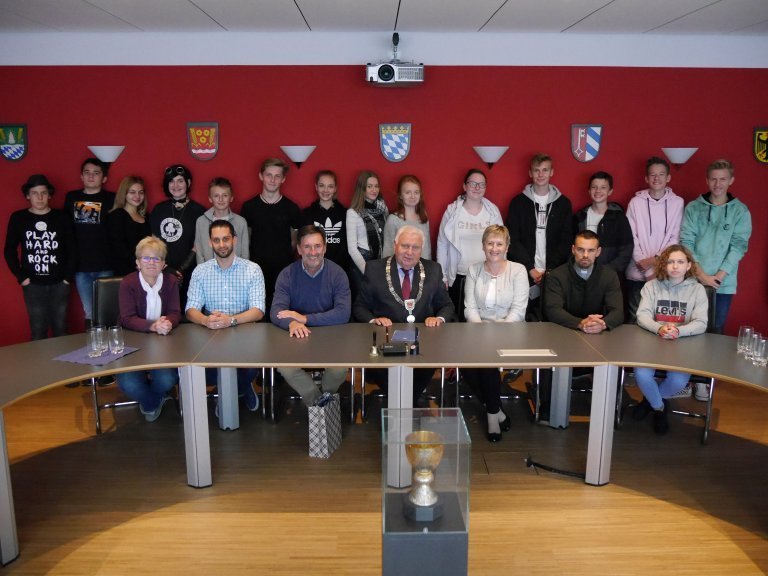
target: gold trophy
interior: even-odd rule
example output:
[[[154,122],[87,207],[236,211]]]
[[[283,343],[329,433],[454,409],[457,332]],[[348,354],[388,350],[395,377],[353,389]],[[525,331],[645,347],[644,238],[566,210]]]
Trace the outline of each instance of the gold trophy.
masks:
[[[430,431],[423,430],[409,433],[405,439],[405,448],[407,459],[413,468],[412,481],[412,487],[408,495],[408,501],[414,508],[406,505],[406,515],[417,520],[435,520],[442,512],[442,506],[437,506],[439,497],[432,487],[435,477],[434,472],[442,459],[444,452],[443,438],[440,434]]]

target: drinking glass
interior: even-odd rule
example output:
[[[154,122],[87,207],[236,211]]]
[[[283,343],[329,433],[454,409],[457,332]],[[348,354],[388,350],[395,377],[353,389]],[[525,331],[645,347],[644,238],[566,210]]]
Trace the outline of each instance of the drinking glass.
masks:
[[[737,346],[737,353],[743,355],[746,349],[747,343],[751,338],[752,333],[754,332],[754,328],[751,326],[740,326],[738,335]]]
[[[101,342],[103,333],[94,327],[87,330],[87,344],[88,356],[92,358],[101,356],[103,352]]]
[[[100,355],[105,353],[109,347],[108,336],[108,332],[105,326],[95,326],[94,329],[98,335],[98,340],[101,353]]]
[[[752,362],[754,366],[765,367],[768,363],[768,346],[767,348],[768,340],[765,338],[760,338],[754,342],[752,354]]]
[[[763,336],[758,332],[754,331],[751,336],[746,345],[744,355],[746,360],[752,360],[754,355],[754,351],[756,344]]]
[[[122,328],[119,326],[113,326],[109,328],[109,350],[111,354],[119,354],[123,352],[124,348],[124,338]]]

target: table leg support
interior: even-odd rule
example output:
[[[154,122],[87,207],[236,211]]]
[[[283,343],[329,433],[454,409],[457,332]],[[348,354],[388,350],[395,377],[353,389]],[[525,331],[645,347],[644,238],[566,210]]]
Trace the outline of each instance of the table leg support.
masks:
[[[613,421],[615,409],[618,372],[618,367],[613,365],[595,366],[593,381],[587,460],[586,484],[599,485],[609,484],[614,426]]]
[[[11,482],[6,437],[4,425],[4,413],[0,409],[0,447],[2,463],[2,470],[0,470],[0,560],[4,566],[17,558],[19,554],[19,548],[16,527],[15,515]]]
[[[390,429],[389,447],[400,446],[399,450],[390,450],[387,454],[387,485],[394,487],[405,487],[411,485],[411,467],[407,460],[403,444],[397,443],[411,431],[412,424],[410,419],[400,419],[401,425],[409,429]],[[413,368],[404,366],[388,368],[388,409],[413,409]]]
[[[179,369],[180,373],[180,384],[182,388],[182,397],[184,420],[185,447],[188,485],[195,487],[206,487],[212,484],[209,435],[205,375],[205,369],[198,366],[184,366]]]
[[[239,408],[238,401],[237,368],[219,368],[218,387],[219,427],[223,430],[235,430],[239,428]]]
[[[571,397],[571,386],[572,368],[568,367],[558,367],[553,370],[549,420],[549,426],[553,428],[567,428],[569,424],[569,420]]]

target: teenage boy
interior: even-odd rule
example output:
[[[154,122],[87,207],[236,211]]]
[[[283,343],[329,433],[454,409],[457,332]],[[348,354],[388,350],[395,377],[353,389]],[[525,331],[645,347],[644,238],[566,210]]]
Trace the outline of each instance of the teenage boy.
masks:
[[[646,281],[654,278],[656,262],[660,253],[667,247],[678,242],[683,213],[684,202],[682,198],[676,195],[668,185],[671,179],[669,162],[662,158],[654,156],[647,160],[645,180],[649,188],[637,192],[628,205],[627,215],[632,231],[634,244],[632,258],[626,270],[628,310],[628,323],[636,323],[636,313],[640,300],[640,292]]]
[[[231,222],[235,230],[238,241],[235,248],[235,255],[245,259],[249,259],[249,241],[248,228],[245,219],[233,212],[230,207],[233,200],[233,192],[231,183],[227,178],[216,177],[209,183],[209,200],[212,206],[201,216],[197,220],[196,224],[194,248],[196,253],[197,264],[213,259],[214,255],[209,239],[209,231],[211,223],[217,220],[225,220]]]
[[[71,222],[65,213],[51,208],[48,203],[55,190],[44,174],[36,174],[29,177],[21,189],[30,207],[12,213],[9,220],[4,250],[6,262],[22,288],[29,319],[32,340],[45,339],[51,333],[53,337],[66,335],[67,308],[70,290],[69,280],[74,276],[77,254]]]
[[[266,289],[266,310],[270,309],[276,281],[280,272],[293,261],[296,253],[296,231],[300,226],[300,211],[297,205],[281,193],[281,188],[286,178],[288,166],[282,159],[270,158],[262,163],[258,177],[262,183],[262,192],[244,203],[241,212],[247,223],[250,231],[250,259],[260,265],[263,272]]]
[[[572,232],[572,203],[550,181],[554,173],[552,158],[545,154],[536,154],[531,160],[529,174],[531,181],[510,203],[506,224],[510,232],[509,260],[523,264],[529,272],[530,296],[527,315],[527,320],[541,320],[540,307],[540,285],[546,271],[556,268],[568,261],[573,237]]]
[[[750,212],[746,205],[729,193],[729,187],[734,183],[734,169],[732,163],[724,159],[713,161],[707,168],[707,183],[709,191],[689,203],[685,209],[680,235],[681,244],[692,250],[698,266],[698,282],[716,289],[715,331],[722,334],[733,296],[736,292],[738,264],[746,252],[752,229]]]
[[[97,278],[112,276],[108,229],[106,223],[106,217],[113,207],[115,194],[102,188],[107,181],[109,165],[96,158],[90,157],[81,164],[81,180],[84,188],[68,192],[65,198],[65,211],[74,222],[74,230],[77,246],[78,259],[75,277],[76,287],[81,300],[87,327],[91,324],[93,283]]]
[[[585,230],[590,230],[599,236],[601,248],[598,263],[612,268],[622,276],[632,256],[633,244],[632,230],[622,207],[617,203],[608,200],[613,193],[613,175],[603,171],[594,173],[590,178],[588,192],[592,203],[575,213],[574,220],[574,235]]]

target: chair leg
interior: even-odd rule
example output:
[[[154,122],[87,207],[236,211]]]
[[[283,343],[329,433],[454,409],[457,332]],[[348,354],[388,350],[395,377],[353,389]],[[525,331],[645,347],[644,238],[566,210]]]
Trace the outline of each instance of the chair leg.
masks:
[[[708,397],[706,414],[704,424],[701,443],[706,446],[711,424],[713,401],[713,396],[715,384],[715,379],[711,378],[709,385],[709,393]]]
[[[619,371],[618,387],[617,391],[616,402],[615,428],[620,429],[623,424],[623,410],[622,412],[625,377],[626,373],[625,367],[621,367]]]
[[[354,403],[355,395],[355,370],[352,366],[350,377],[350,423],[354,425],[355,419],[355,401]]]
[[[262,413],[262,417],[266,419],[266,400],[267,396],[266,389],[267,388],[266,381],[266,367],[262,367],[262,396],[261,401]]]
[[[97,382],[96,378],[92,378],[91,381],[92,395],[95,418],[95,426],[97,435],[102,433],[100,418],[100,409],[97,391]]]
[[[275,395],[275,371],[274,367],[270,367],[270,409],[272,422],[276,420],[275,405],[274,399]]]
[[[361,369],[361,419],[366,422],[365,399],[365,387],[366,383],[365,374],[365,369],[363,366]]]

